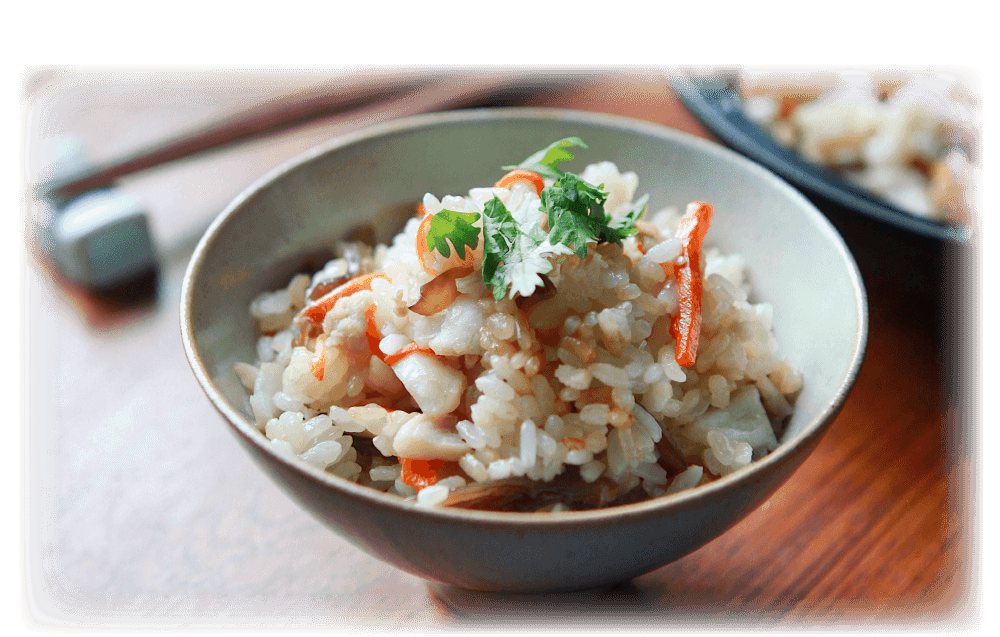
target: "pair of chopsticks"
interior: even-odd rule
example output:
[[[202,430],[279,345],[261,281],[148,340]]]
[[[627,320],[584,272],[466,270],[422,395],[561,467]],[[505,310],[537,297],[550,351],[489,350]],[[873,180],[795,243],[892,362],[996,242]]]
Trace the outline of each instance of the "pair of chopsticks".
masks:
[[[389,74],[376,74],[324,84],[313,89],[264,103],[105,165],[48,186],[47,191],[52,197],[65,201],[94,189],[111,187],[121,178],[156,166],[254,138],[282,131],[318,118],[330,116],[332,123],[350,120],[365,124],[426,112],[517,101],[536,93],[569,87],[581,76],[573,73],[515,72],[494,71],[471,74],[408,72]]]

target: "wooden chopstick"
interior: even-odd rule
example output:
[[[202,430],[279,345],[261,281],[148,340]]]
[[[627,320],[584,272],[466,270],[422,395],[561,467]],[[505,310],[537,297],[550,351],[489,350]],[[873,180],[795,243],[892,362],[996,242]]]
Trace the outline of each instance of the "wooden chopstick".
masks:
[[[319,117],[333,116],[331,123],[348,119],[367,124],[418,113],[477,105],[492,100],[517,99],[525,93],[557,88],[572,81],[573,74],[545,75],[497,71],[476,74],[408,73],[362,78],[347,83],[339,82],[265,103],[113,162],[47,187],[49,196],[65,201],[93,189],[110,187],[120,178],[166,163],[253,138],[287,129]]]

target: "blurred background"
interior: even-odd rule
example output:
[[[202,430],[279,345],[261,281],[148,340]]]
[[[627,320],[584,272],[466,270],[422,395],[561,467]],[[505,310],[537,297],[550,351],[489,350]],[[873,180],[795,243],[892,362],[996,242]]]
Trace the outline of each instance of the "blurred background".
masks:
[[[26,477],[26,561],[30,604],[37,616],[69,625],[350,623],[439,628],[503,617],[572,616],[583,623],[624,613],[653,624],[681,618],[770,622],[941,621],[967,611],[975,564],[976,372],[978,366],[979,248],[976,189],[981,158],[976,77],[952,72],[793,72],[756,69],[635,69],[503,70],[169,71],[34,69],[23,82],[23,226],[28,263],[25,295]],[[178,313],[181,279],[195,244],[215,215],[256,179],[316,144],[371,124],[431,110],[515,106],[556,107],[606,112],[650,121],[729,145],[781,174],[809,196],[842,233],[861,267],[871,310],[868,352],[855,388],[820,448],[775,496],[729,533],[679,561],[618,587],[569,595],[526,597],[484,595],[432,585],[378,562],[326,530],[283,495],[243,455],[193,378],[180,347]],[[149,237],[130,248],[149,257],[115,272],[106,229]],[[81,199],[71,181],[88,173],[115,195],[105,202]]]

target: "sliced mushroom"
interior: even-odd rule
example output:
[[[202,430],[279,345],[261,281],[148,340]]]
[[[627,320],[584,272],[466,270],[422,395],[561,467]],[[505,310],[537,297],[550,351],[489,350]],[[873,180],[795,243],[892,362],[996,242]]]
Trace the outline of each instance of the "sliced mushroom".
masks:
[[[515,512],[533,512],[550,509],[554,504],[561,504],[571,510],[588,510],[643,500],[649,498],[640,487],[624,494],[621,487],[605,476],[592,483],[585,483],[575,471],[565,473],[548,482],[533,481],[527,478],[513,478],[483,483],[474,483],[452,491],[441,506],[480,510]]]
[[[539,303],[555,296],[556,292],[556,288],[553,282],[544,274],[539,275],[543,282],[543,287],[540,289],[536,287],[532,294],[526,297],[519,296],[515,299],[515,303],[520,310],[526,315],[530,315],[531,310]]]
[[[308,300],[313,301],[320,299],[329,292],[350,280],[352,277],[346,274],[341,276],[329,279],[325,279],[313,285],[307,296]]]
[[[460,294],[457,287],[456,280],[472,273],[472,267],[462,267],[449,269],[435,277],[421,287],[421,295],[417,302],[408,307],[411,311],[424,316],[430,316],[438,313],[449,307]]]
[[[669,478],[672,478],[686,470],[688,465],[683,456],[670,441],[665,432],[656,444],[659,455],[658,464],[666,471]]]
[[[663,233],[656,224],[641,220],[634,222],[637,229],[636,237],[646,245],[654,245],[661,242],[664,238]],[[648,238],[648,243],[644,240]]]
[[[360,241],[342,241],[337,244],[337,258],[325,264],[313,277],[312,285],[307,291],[308,300],[316,301],[332,290],[352,279],[369,272],[372,268],[371,258],[372,248]]]

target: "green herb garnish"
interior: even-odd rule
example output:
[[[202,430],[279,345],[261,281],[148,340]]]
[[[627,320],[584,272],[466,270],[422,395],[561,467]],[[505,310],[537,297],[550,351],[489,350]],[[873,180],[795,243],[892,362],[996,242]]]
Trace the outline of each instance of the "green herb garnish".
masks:
[[[498,301],[509,292],[512,299],[516,293],[526,297],[543,284],[540,275],[550,272],[554,266],[552,257],[574,253],[583,258],[590,242],[612,242],[620,245],[622,240],[636,232],[635,223],[644,214],[648,195],[641,198],[628,213],[613,219],[604,207],[608,197],[602,186],[594,187],[575,174],[561,172],[560,163],[574,159],[572,147],[588,148],[579,137],[570,137],[558,141],[535,153],[516,166],[504,166],[505,171],[518,168],[530,170],[556,182],[541,191],[541,207],[520,224],[497,197],[485,203],[483,219],[484,252],[482,270],[483,280]],[[450,255],[449,240],[463,259],[466,245],[473,249],[478,245],[479,229],[471,225],[481,217],[476,213],[460,213],[443,209],[431,222],[427,237],[427,249],[436,249],[446,257]],[[542,228],[547,219],[548,233]]]
[[[500,200],[495,197],[484,205],[484,243],[483,281],[491,289],[495,299],[500,300],[506,294],[509,286],[511,298],[516,294],[529,297],[536,287],[545,285],[539,275],[549,273],[554,266],[549,256],[572,253],[566,246],[552,245],[541,225],[541,211],[533,218],[522,224],[518,223]]]
[[[466,213],[453,211],[445,209],[434,215],[430,222],[426,238],[428,251],[436,249],[446,258],[450,256],[449,239],[454,246],[459,258],[465,259],[466,254],[466,246],[470,249],[474,249],[478,246],[480,229],[472,225],[481,218],[479,213]]]
[[[563,161],[569,161],[573,159],[573,153],[568,148],[576,146],[586,149],[586,145],[579,137],[570,137],[558,141],[535,153],[519,164],[510,166],[502,166],[505,171],[519,168],[530,170],[539,174],[544,178],[558,179],[563,175],[558,166]]]

